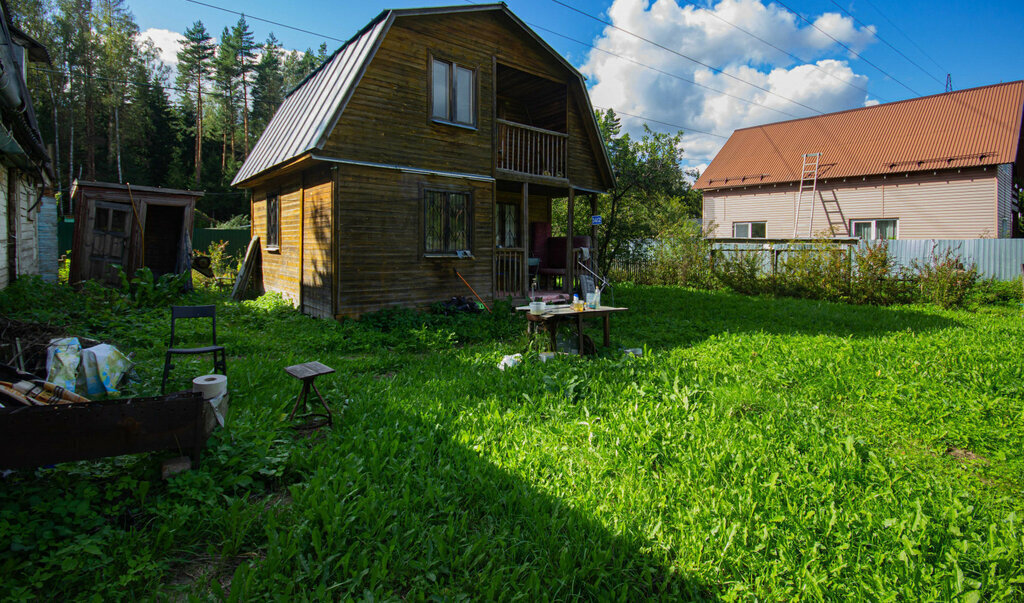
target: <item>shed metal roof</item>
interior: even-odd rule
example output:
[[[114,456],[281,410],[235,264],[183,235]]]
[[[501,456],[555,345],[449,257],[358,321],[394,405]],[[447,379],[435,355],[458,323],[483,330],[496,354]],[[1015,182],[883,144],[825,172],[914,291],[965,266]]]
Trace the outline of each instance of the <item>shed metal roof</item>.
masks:
[[[384,12],[338,50],[316,71],[294,89],[282,103],[233,180],[232,186],[242,182],[272,167],[295,158],[317,147],[333,126],[370,59],[375,52],[389,21],[389,12]]]
[[[695,184],[695,189],[710,190],[762,184],[796,182],[800,177],[803,154],[821,152],[819,178],[861,176],[1012,163],[1017,162],[1020,151],[1022,116],[1024,112],[1024,80],[918,98],[736,130]]]

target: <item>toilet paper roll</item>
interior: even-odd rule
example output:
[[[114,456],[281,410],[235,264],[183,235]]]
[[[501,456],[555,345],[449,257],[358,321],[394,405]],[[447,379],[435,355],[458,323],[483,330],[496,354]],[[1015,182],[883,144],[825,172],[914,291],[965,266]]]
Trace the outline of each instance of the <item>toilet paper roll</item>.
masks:
[[[205,400],[210,400],[227,393],[227,379],[225,375],[212,374],[198,377],[193,380],[193,392],[201,392]]]

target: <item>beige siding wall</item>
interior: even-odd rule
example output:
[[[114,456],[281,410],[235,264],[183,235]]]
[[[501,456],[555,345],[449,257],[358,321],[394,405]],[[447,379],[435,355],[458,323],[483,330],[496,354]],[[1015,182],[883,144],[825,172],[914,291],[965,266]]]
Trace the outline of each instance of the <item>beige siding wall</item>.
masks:
[[[998,166],[997,175],[997,226],[999,238],[1007,238],[1011,236],[1012,232],[1011,224],[1012,216],[1012,164],[1002,164]]]
[[[931,173],[819,182],[817,197],[813,206],[813,224],[810,196],[806,191],[800,207],[797,237],[830,233],[830,222],[837,236],[848,236],[850,221],[861,219],[897,219],[899,239],[951,238],[989,238],[998,236],[996,217],[997,169],[990,167]],[[716,227],[711,236],[718,238],[731,238],[733,223],[765,220],[767,238],[788,238],[794,236],[794,220],[798,190],[796,186],[752,187],[705,192],[703,210],[705,223],[714,222]]]

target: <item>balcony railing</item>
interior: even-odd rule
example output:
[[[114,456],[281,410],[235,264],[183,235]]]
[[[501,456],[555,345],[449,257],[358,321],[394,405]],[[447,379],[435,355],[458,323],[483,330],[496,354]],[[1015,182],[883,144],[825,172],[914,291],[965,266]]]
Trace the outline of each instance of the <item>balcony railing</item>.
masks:
[[[556,178],[567,178],[567,144],[568,134],[546,130],[522,124],[497,119],[498,129],[498,169],[526,174]]]

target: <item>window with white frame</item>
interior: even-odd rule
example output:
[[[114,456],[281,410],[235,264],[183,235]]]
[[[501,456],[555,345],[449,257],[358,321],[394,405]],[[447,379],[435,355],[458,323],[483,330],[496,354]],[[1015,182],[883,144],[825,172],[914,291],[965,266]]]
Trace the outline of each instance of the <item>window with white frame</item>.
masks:
[[[898,219],[861,219],[859,220],[851,220],[851,228],[850,230],[854,237],[866,240],[896,239],[898,234]]]
[[[737,222],[733,223],[733,238],[766,238],[766,222],[761,221],[759,222]]]
[[[431,62],[431,115],[433,119],[460,125],[475,127],[476,123],[475,108],[475,71],[452,62],[433,58]]]

